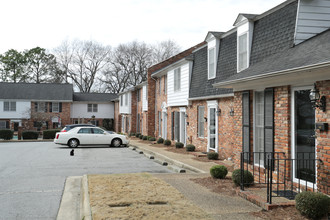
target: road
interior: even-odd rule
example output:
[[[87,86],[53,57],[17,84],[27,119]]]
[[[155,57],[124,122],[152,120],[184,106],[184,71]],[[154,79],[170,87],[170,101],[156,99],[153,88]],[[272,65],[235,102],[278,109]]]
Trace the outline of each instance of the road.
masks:
[[[127,148],[110,148],[106,146],[87,147],[87,146],[75,149],[75,156],[70,156],[70,148],[49,142],[26,142],[22,143],[0,143],[0,220],[22,219],[26,220],[49,219],[55,219],[57,214],[66,178],[69,176],[80,176],[84,174],[134,173],[140,172],[161,173],[171,172],[170,170]]]

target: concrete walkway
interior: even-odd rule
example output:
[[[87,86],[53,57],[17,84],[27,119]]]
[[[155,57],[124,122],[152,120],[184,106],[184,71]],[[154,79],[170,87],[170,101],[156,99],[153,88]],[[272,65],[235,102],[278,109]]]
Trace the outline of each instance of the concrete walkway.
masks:
[[[131,139],[130,144],[130,148],[138,153],[144,154],[151,159],[175,167],[181,168],[189,172],[182,174],[178,173],[170,174],[151,174],[161,179],[168,183],[174,187],[193,203],[209,214],[215,219],[258,219],[248,213],[261,210],[261,208],[237,196],[232,197],[212,192],[206,188],[198,184],[194,183],[191,179],[196,178],[206,177],[210,176],[209,171],[212,166],[217,165],[217,163],[211,162],[203,162],[195,160],[195,156],[190,154],[180,154],[168,151],[164,148],[155,146],[151,143],[146,141],[141,141],[137,139]],[[63,196],[59,212],[58,219],[79,219],[76,217],[80,215],[80,219],[85,216],[85,219],[90,219],[90,214],[85,215],[82,213],[90,213],[90,208],[85,195],[88,195],[88,187],[86,184],[77,184],[77,178],[74,178],[75,181],[66,181],[71,186],[65,186],[65,190]],[[76,200],[77,196],[80,197],[80,205],[77,204]],[[70,198],[73,199],[70,206]],[[75,214],[69,213],[71,212],[78,212]],[[84,178],[81,178],[82,182]],[[85,183],[87,182],[85,178]]]

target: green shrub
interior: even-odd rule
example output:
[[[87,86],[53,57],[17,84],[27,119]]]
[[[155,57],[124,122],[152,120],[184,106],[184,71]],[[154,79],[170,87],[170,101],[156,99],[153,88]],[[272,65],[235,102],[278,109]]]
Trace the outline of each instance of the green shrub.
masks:
[[[135,136],[135,133],[130,133],[129,136],[132,137],[130,136]]]
[[[191,144],[188,144],[186,147],[186,151],[191,152],[195,151],[195,146]]]
[[[145,136],[141,135],[139,137],[140,139],[144,139],[142,138]]]
[[[224,179],[228,173],[228,171],[226,167],[222,165],[216,165],[212,167],[211,166],[210,173],[213,178]]]
[[[330,210],[330,198],[327,196],[321,193],[317,192],[304,191],[304,192],[297,194],[295,198],[296,205],[296,209],[303,215],[313,219],[318,219],[326,215]]]
[[[44,130],[43,133],[43,139],[54,139],[55,137],[56,132],[60,132],[60,130],[58,129],[52,129],[48,130]]]
[[[176,142],[175,145],[176,148],[183,148],[184,146],[184,144],[180,142]]]
[[[142,140],[147,140],[148,138],[148,136],[143,136]]]
[[[138,139],[141,135],[141,133],[136,133],[135,135]]]
[[[171,145],[171,141],[167,139],[164,141],[164,145],[169,146]]]
[[[164,139],[162,138],[158,138],[157,143],[158,144],[164,143]]]
[[[2,129],[4,130],[0,130],[0,139],[9,140],[11,140],[13,137],[14,132],[12,130],[6,129]]]
[[[208,152],[207,155],[208,159],[211,160],[217,160],[219,156],[220,155],[216,152]]]
[[[156,141],[156,138],[154,137],[149,137],[148,140],[151,141]]]
[[[40,132],[34,131],[23,131],[22,134],[22,138],[25,139],[38,139],[39,133]]]
[[[248,186],[253,184],[254,180],[253,174],[250,171],[244,170],[244,186]],[[235,185],[240,186],[241,184],[241,170],[239,169],[237,169],[233,171],[232,175],[232,179],[235,184]]]

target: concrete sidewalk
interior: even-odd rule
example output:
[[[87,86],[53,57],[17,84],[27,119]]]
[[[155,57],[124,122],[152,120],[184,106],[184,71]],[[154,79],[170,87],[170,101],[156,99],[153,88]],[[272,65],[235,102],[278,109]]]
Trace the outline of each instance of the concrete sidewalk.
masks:
[[[180,172],[182,169],[187,171],[186,173],[158,174],[151,174],[154,176],[163,180],[171,185],[175,188],[194,204],[201,208],[215,219],[257,219],[248,213],[261,210],[261,208],[237,196],[232,197],[212,192],[206,188],[198,184],[194,183],[191,179],[195,178],[210,177],[209,170],[213,166],[218,164],[214,162],[203,162],[193,159],[196,157],[191,154],[180,154],[172,152],[166,150],[167,147],[155,147],[151,142],[143,141],[134,138],[130,140],[130,148],[138,153],[144,154],[149,158],[172,167],[177,167],[177,172]],[[62,199],[61,206],[59,210],[58,220],[63,219],[77,219],[85,217],[85,219],[91,219],[91,212],[88,199],[88,191],[87,178],[85,175],[84,178],[80,178],[81,184],[77,183],[78,178],[74,178],[75,181],[67,181]],[[77,204],[77,197],[80,197],[80,204]],[[70,198],[72,199],[70,204]],[[74,214],[71,212],[77,212]]]

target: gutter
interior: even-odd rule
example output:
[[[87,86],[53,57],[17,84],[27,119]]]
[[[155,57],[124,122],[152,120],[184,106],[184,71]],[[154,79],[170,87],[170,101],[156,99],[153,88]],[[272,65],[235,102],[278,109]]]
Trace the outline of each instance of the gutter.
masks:
[[[297,72],[300,71],[305,71],[312,70],[318,68],[326,67],[330,67],[330,65],[329,61],[325,62],[312,65],[300,67],[298,68],[293,68],[285,70],[277,71],[259,75],[255,76],[252,76],[240,79],[231,80],[223,82],[216,83],[212,85],[215,88],[229,88],[223,86],[231,85],[237,83],[242,83],[254,80],[262,79],[275,76],[279,76]]]
[[[188,98],[188,101],[202,100],[209,99],[220,98],[233,97],[234,95],[234,93],[230,93],[228,94],[219,95],[209,96],[198,97],[192,98]]]

